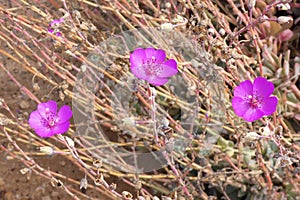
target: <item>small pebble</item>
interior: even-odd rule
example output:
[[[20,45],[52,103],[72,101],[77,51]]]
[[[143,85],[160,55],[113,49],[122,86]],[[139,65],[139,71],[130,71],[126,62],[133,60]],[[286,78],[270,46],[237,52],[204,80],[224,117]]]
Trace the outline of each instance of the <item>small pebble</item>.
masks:
[[[30,104],[26,101],[22,100],[19,105],[20,108],[22,109],[26,109],[30,107]]]

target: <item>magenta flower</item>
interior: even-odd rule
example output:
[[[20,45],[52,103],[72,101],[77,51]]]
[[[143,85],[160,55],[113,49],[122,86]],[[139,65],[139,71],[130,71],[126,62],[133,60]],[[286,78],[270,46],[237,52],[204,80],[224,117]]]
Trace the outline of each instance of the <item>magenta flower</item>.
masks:
[[[235,113],[240,117],[249,122],[252,122],[259,119],[265,115],[269,115],[275,112],[278,101],[276,97],[272,96],[270,97],[274,90],[274,86],[273,83],[262,77],[255,78],[253,85],[250,80],[248,80],[241,82],[240,85],[235,88],[234,93],[234,97],[232,100],[232,105]]]
[[[53,33],[55,33],[56,36],[62,36],[61,32],[57,31],[59,30],[52,29],[55,27],[57,28],[59,24],[63,22],[64,20],[65,19],[61,18],[58,20],[54,20],[49,24],[48,28],[48,32]]]
[[[153,85],[158,86],[163,85],[168,82],[168,78],[178,73],[177,64],[174,59],[166,60],[165,62],[166,55],[165,51],[161,49],[148,48],[144,49],[142,48],[138,48],[133,51],[130,56],[130,62],[131,64],[130,69],[133,74],[138,78],[146,81]]]
[[[44,138],[46,137],[50,137],[56,134],[61,134],[65,132],[69,129],[70,125],[69,121],[72,116],[72,111],[69,106],[66,105],[62,106],[58,113],[57,112],[57,103],[52,100],[48,100],[50,101],[44,103],[40,103],[37,110],[31,113],[28,121],[30,126],[32,127],[39,136]]]

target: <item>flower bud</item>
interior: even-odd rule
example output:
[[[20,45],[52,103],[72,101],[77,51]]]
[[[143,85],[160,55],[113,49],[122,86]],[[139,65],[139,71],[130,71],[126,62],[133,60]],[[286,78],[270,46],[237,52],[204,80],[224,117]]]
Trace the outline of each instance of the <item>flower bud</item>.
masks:
[[[166,30],[172,30],[174,27],[175,26],[171,23],[165,23],[161,24],[161,29]]]
[[[136,122],[134,118],[130,117],[126,118],[123,118],[122,121],[125,126],[133,126],[131,127],[136,126]]]
[[[289,16],[281,16],[277,18],[277,22],[280,24],[291,23],[293,22],[293,18]]]
[[[65,135],[65,140],[69,146],[73,148],[75,145],[74,141],[70,138],[66,136]]]
[[[263,127],[261,127],[259,131],[263,136],[270,136],[271,135],[271,131],[269,127],[267,126]]]
[[[255,132],[250,132],[246,134],[245,139],[249,141],[255,141],[259,139],[260,137],[260,135]]]
[[[54,152],[53,148],[49,146],[41,146],[43,147],[39,147],[39,151],[48,155],[52,155]]]

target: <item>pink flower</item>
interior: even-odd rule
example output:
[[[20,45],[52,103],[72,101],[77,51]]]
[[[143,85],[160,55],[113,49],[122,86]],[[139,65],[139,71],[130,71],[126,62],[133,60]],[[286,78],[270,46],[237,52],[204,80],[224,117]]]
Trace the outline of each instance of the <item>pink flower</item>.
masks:
[[[49,24],[48,28],[48,32],[53,33],[57,36],[62,36],[61,32],[60,32],[57,30],[56,29],[57,29],[59,24],[63,22],[64,20],[65,19],[61,18],[58,20],[54,20]],[[54,27],[55,29],[53,29]]]
[[[145,80],[151,84],[157,86],[163,85],[168,82],[168,78],[178,73],[177,64],[174,59],[166,60],[165,62],[166,55],[165,51],[161,49],[148,48],[144,49],[142,48],[138,48],[133,51],[130,56],[130,61],[131,65],[130,67],[131,71],[136,77],[140,79]]]
[[[248,80],[241,82],[239,86],[235,88],[234,93],[234,97],[232,100],[232,105],[235,113],[240,117],[249,122],[251,122],[259,119],[265,115],[270,115],[275,112],[278,101],[276,97],[270,97],[274,90],[274,86],[273,83],[262,77],[259,77],[255,79],[253,84]]]
[[[28,121],[30,126],[32,127],[39,136],[43,138],[48,137],[50,137],[56,134],[61,134],[65,132],[69,129],[70,125],[69,121],[72,116],[72,111],[69,106],[66,105],[62,106],[58,113],[57,112],[57,103],[52,100],[48,100],[50,101],[44,103],[40,103],[37,110],[31,113]]]

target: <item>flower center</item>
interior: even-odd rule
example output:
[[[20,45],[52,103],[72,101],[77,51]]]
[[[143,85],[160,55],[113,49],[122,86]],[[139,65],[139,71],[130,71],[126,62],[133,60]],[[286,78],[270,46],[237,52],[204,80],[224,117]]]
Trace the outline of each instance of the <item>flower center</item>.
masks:
[[[260,95],[259,96],[255,90],[253,95],[249,95],[245,98],[248,104],[253,108],[261,108],[262,106],[263,99]]]
[[[152,77],[156,77],[160,75],[162,71],[162,66],[161,64],[157,62],[155,57],[151,57],[153,58],[149,58],[145,60],[143,60],[143,62],[142,66],[144,70],[146,76]]]
[[[42,118],[42,121],[43,125],[47,127],[48,128],[54,128],[52,127],[56,126],[56,116],[52,111],[51,112],[49,108],[46,108],[46,110],[45,114],[46,118]]]

